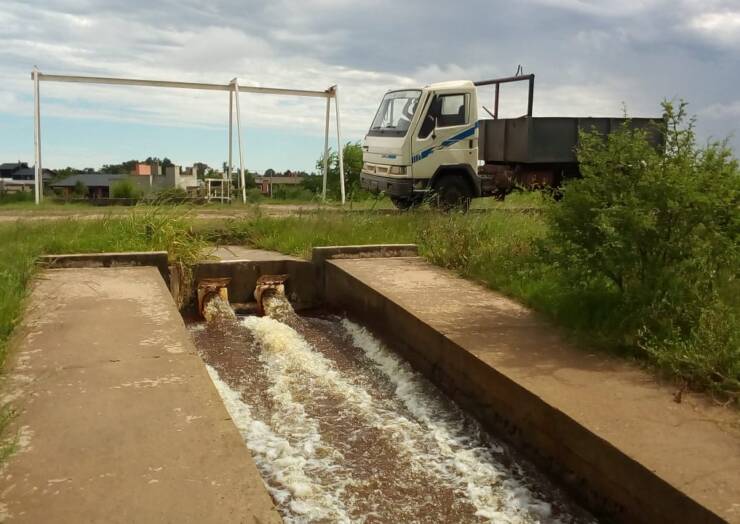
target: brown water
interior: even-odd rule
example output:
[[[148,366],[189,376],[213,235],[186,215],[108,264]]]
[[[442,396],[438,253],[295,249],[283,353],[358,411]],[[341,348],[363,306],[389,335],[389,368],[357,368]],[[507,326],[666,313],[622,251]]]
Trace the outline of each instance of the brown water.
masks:
[[[593,519],[575,506],[523,461],[517,460],[511,451],[485,434],[477,424],[361,326],[337,317],[311,318],[297,316],[283,296],[265,299],[266,317],[235,317],[226,303],[212,305],[208,323],[192,326],[194,340],[232,417],[241,432],[286,522],[587,522]]]

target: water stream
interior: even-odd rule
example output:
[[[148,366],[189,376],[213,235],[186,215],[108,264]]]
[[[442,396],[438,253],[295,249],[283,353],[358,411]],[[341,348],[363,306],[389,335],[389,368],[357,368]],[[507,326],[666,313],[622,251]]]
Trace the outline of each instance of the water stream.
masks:
[[[540,522],[588,522],[593,520],[509,449],[485,433],[477,423],[363,327],[340,317],[315,318],[298,316],[283,296],[276,295],[264,298],[265,317],[236,317],[228,304],[211,301],[206,314],[209,322],[190,326],[196,345],[230,414],[246,442],[281,513],[287,522],[485,522],[519,523]]]

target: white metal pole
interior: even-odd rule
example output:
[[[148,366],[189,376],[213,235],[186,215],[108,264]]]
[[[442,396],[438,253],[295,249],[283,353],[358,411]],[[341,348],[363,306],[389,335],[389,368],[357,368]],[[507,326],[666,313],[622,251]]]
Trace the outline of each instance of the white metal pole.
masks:
[[[42,184],[43,172],[41,162],[41,137],[40,114],[40,102],[39,71],[35,66],[32,75],[34,86],[34,138],[35,160],[35,204],[40,204],[43,195]]]
[[[234,87],[236,105],[237,127],[238,146],[240,161],[240,183],[243,203],[246,203],[245,171],[244,170],[244,157],[242,144],[241,131],[239,92],[238,80],[236,78],[232,80]]]
[[[343,160],[343,150],[341,140],[340,117],[338,98],[338,86],[334,86],[335,109],[336,117],[336,126],[338,150],[338,158],[340,177],[340,181],[341,201],[344,206],[345,203],[345,184]]]
[[[232,179],[233,164],[232,160],[233,140],[233,102],[234,94],[233,90],[230,90],[229,95],[229,127],[228,150],[228,170],[222,178],[222,186],[227,177],[230,184]]]
[[[330,108],[331,97],[327,97],[326,102],[325,127],[324,155],[323,160],[323,183],[322,198],[326,202],[328,169],[329,143]]]

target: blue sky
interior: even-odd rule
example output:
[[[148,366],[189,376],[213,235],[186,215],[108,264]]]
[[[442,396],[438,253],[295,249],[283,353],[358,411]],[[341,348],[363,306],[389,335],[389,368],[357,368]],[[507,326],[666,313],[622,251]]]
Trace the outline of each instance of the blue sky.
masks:
[[[226,83],[236,75],[243,84],[323,90],[336,82],[340,85],[342,125],[346,141],[361,139],[385,90],[451,79],[480,79],[513,74],[518,64],[537,75],[534,115],[597,116],[620,114],[623,102],[633,116],[657,116],[662,98],[685,98],[698,118],[701,138],[729,136],[736,152],[740,147],[740,0],[526,0],[510,2],[492,0],[438,1],[271,0],[153,1],[133,0],[0,0],[0,161],[32,160],[33,143],[30,71],[35,64],[44,72]],[[93,167],[138,157],[167,156],[183,166],[199,160],[219,167],[226,157],[227,94],[221,93],[43,83],[42,87],[44,164],[49,167]],[[312,170],[323,145],[323,100],[247,95],[243,100],[247,168],[260,171],[267,168]],[[519,116],[522,98],[511,88],[502,99],[503,116]]]

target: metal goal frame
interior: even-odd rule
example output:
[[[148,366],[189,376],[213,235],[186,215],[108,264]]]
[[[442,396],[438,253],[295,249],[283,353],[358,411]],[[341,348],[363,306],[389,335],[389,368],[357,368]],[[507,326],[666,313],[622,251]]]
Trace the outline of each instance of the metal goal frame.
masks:
[[[49,74],[43,73],[35,66],[31,75],[33,83],[34,113],[35,194],[35,203],[39,205],[43,198],[42,169],[40,84],[42,81],[109,85],[121,85],[217,91],[227,91],[229,95],[228,152],[228,173],[224,173],[224,179],[228,178],[230,183],[233,169],[233,139],[234,105],[236,110],[236,120],[240,175],[239,180],[242,201],[246,203],[245,171],[244,162],[244,143],[241,130],[240,92],[275,95],[326,98],[323,168],[322,198],[326,201],[329,147],[329,131],[331,108],[331,100],[334,99],[341,199],[343,205],[345,201],[345,186],[338,93],[338,85],[333,85],[322,91],[250,86],[240,85],[238,79],[234,78],[227,84],[200,83],[160,80]]]

